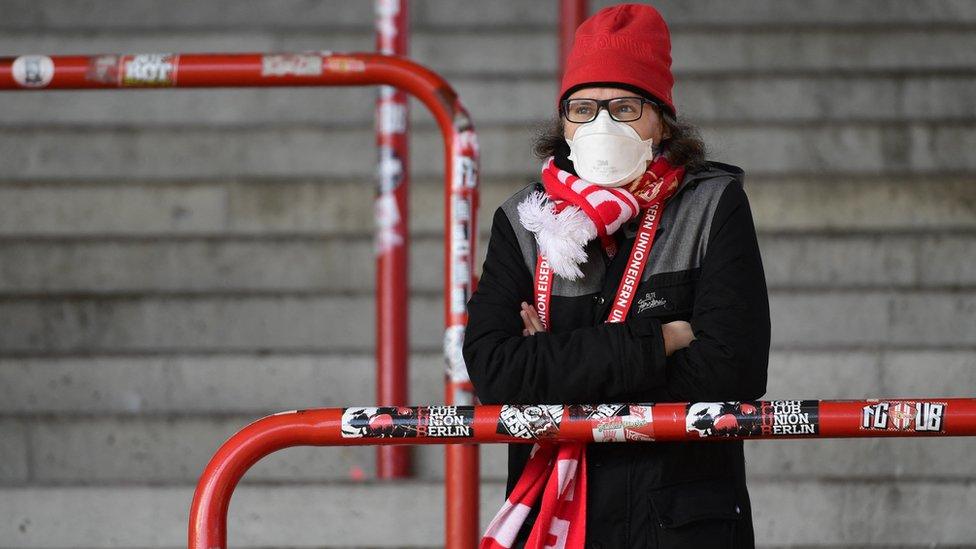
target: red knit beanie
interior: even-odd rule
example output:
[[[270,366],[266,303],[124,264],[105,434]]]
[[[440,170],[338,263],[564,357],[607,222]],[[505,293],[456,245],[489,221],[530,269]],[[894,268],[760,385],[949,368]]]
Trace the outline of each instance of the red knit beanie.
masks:
[[[643,91],[667,105],[672,113],[676,112],[672,100],[673,76],[671,72],[670,39],[668,28],[660,13],[651,6],[640,4],[623,4],[602,9],[582,23],[576,30],[573,46],[566,62],[559,97],[560,101],[576,90],[587,85],[610,85],[618,83]]]

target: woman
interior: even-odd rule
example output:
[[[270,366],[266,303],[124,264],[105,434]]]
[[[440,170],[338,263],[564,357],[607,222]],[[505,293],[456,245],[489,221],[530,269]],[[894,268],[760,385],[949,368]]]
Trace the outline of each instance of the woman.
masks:
[[[752,400],[765,393],[770,331],[767,291],[756,235],[739,167],[704,160],[704,147],[692,128],[677,121],[671,95],[670,40],[666,24],[655,9],[642,5],[622,5],[601,10],[579,27],[561,84],[558,123],[538,140],[535,151],[545,158],[541,180],[517,192],[495,211],[482,279],[471,300],[463,355],[480,402],[512,405],[499,429],[542,440],[558,426],[563,408],[517,405]],[[483,540],[482,547],[583,547],[663,547],[753,547],[754,541],[741,442],[591,444],[584,447],[514,444],[509,447],[508,499]],[[614,414],[616,409],[575,406],[565,413]]]

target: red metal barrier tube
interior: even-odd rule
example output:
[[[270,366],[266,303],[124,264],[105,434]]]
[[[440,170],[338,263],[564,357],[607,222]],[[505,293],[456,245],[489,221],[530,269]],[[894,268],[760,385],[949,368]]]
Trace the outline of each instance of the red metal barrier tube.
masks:
[[[467,318],[465,306],[474,285],[474,256],[476,251],[479,162],[478,141],[468,113],[449,84],[437,74],[418,64],[399,57],[365,53],[318,52],[265,54],[253,53],[217,54],[153,54],[78,56],[27,55],[16,57],[0,57],[0,90],[181,88],[190,87],[265,87],[390,85],[411,93],[430,109],[444,137],[446,190],[445,195],[445,326],[444,347],[447,364],[447,393],[451,404],[473,404],[473,393],[461,356],[461,343]],[[447,459],[448,494],[448,530],[454,537],[448,540],[448,548],[464,547],[459,540],[477,538],[476,513],[478,496],[477,448],[470,446],[459,447],[447,451],[456,459]]]
[[[376,264],[376,332],[377,404],[401,406],[408,403],[409,378],[407,374],[409,357],[408,319],[409,247],[408,229],[409,149],[409,115],[407,94],[391,86],[379,86],[375,115],[378,156],[378,182],[374,211],[376,226],[375,242]],[[376,49],[381,54],[406,56],[408,52],[408,4],[406,0],[375,0],[376,24]],[[376,451],[376,476],[382,479],[407,478],[412,473],[410,447],[379,446]]]
[[[445,446],[445,548],[450,549],[468,549],[476,546],[479,533],[479,502],[480,480],[478,474],[470,474],[470,471],[479,472],[479,446],[475,444],[453,444]],[[447,403],[456,402],[449,383]]]
[[[572,46],[576,29],[588,17],[588,0],[560,0],[559,5],[559,44],[558,75],[562,75],[565,61],[567,58]]]
[[[198,483],[190,512],[189,549],[226,549],[226,516],[233,490],[248,468],[262,457],[280,449],[298,445],[327,446],[410,444],[576,442],[630,442],[858,437],[976,436],[976,399],[928,398],[850,401],[791,400],[654,404],[437,406],[407,407],[351,407],[289,412],[260,419],[230,438],[211,459]]]

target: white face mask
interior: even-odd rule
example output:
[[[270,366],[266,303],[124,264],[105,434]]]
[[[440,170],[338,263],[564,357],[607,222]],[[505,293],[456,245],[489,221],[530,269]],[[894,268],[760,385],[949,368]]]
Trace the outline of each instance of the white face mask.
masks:
[[[613,120],[606,110],[601,110],[595,120],[578,126],[573,139],[566,139],[571,152],[568,158],[573,162],[578,175],[583,179],[597,185],[608,187],[617,187],[628,183],[636,178],[646,170],[647,162],[654,158],[655,150],[652,139],[642,140],[636,130],[628,124]]]

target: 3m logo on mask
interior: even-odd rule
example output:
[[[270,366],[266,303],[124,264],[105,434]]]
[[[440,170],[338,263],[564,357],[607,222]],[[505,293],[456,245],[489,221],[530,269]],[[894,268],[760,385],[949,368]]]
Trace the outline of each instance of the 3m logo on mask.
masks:
[[[655,148],[652,139],[642,140],[637,131],[627,123],[619,122],[612,119],[607,111],[602,110],[593,121],[578,126],[572,139],[565,139],[571,150],[569,158],[573,162],[579,176],[586,181],[600,186],[615,187],[628,183],[646,171],[647,162],[654,158]]]

